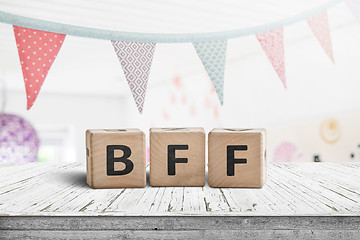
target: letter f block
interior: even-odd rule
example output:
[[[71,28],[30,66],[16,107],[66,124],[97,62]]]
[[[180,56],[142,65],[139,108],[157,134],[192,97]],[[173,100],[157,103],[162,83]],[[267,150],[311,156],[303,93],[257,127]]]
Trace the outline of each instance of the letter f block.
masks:
[[[209,133],[208,140],[208,184],[212,187],[233,187],[256,188],[261,188],[264,184],[266,176],[266,154],[265,129],[214,129]]]
[[[90,187],[95,188],[143,188],[146,184],[146,165],[145,134],[138,129],[101,129],[97,130],[87,130],[86,135],[87,174],[87,182]]]
[[[204,129],[200,128],[150,128],[150,186],[205,186],[205,134]]]

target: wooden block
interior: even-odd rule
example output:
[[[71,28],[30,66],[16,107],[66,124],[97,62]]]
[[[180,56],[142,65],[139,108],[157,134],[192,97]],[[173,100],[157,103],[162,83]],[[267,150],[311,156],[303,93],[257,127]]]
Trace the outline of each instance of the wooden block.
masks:
[[[86,135],[87,169],[87,182],[90,187],[95,188],[130,188],[144,187],[146,184],[146,165],[145,134],[138,129],[100,129],[98,130],[87,130]]]
[[[214,129],[209,133],[208,140],[208,184],[212,187],[235,187],[256,188],[260,188],[264,185],[266,176],[266,144],[265,139],[266,131],[263,129]]]
[[[150,186],[205,186],[205,133],[203,128],[150,128]]]

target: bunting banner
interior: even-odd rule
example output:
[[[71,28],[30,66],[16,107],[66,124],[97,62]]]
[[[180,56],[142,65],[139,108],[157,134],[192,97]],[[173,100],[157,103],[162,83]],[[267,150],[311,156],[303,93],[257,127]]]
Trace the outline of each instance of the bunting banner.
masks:
[[[328,56],[334,64],[333,50],[332,52],[332,45],[329,26],[327,13],[326,11],[318,15],[312,17],[307,20],[308,24],[310,27],[315,36],[320,43],[323,49]]]
[[[328,0],[317,7],[283,19],[255,26],[217,32],[181,33],[177,34],[167,33],[149,33],[114,31],[79,26],[47,21],[13,14],[0,11],[0,22],[13,25],[14,32],[25,85],[28,110],[32,107],[37,97],[51,67],[57,56],[65,38],[68,35],[100,39],[110,41],[120,62],[139,113],[143,113],[148,81],[156,44],[161,43],[192,43],[210,79],[221,105],[223,105],[224,93],[224,80],[227,46],[228,39],[237,38],[251,35],[255,35],[269,61],[286,89],[286,78],[283,27],[306,19],[313,33],[330,59],[334,62],[333,52],[327,13],[327,9],[343,1],[341,0]],[[360,0],[345,0],[355,17],[360,21]],[[184,95],[182,101],[186,103],[187,99]]]
[[[36,30],[17,26],[13,26],[16,41],[21,65],[25,84],[27,103],[27,109],[29,110],[33,105],[39,93],[45,79],[62,45],[66,35],[55,33]]]
[[[280,28],[275,30],[271,30],[267,32],[256,34],[256,38],[257,38],[264,51],[272,65],[278,75],[284,86],[286,89],[286,77],[285,70],[284,49],[283,32],[283,28]]]
[[[139,113],[142,113],[143,111],[148,80],[154,52],[156,43],[145,43],[131,42],[111,41],[115,51],[118,57],[122,67],[129,86],[138,109]]]
[[[218,40],[220,41],[196,42],[193,43],[193,44],[197,53],[203,64],[208,74],[210,79],[212,82],[220,102],[223,106],[223,99],[224,77],[225,65],[226,57],[227,41]]]
[[[350,10],[357,20],[359,23],[360,21],[360,1],[358,0],[348,0],[344,1],[346,2]]]

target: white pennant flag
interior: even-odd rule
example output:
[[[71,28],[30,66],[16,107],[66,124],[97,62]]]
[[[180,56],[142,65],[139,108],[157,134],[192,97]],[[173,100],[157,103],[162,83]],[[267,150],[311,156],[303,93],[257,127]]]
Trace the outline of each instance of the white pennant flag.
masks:
[[[334,64],[334,60],[332,48],[332,44],[330,34],[327,12],[326,11],[322,13],[312,17],[307,20],[308,24],[315,36],[317,38],[325,52],[329,57],[332,61]]]
[[[142,113],[144,105],[147,86],[152,61],[156,43],[125,42],[117,41],[111,41],[115,51],[118,57],[125,74],[126,78],[139,112]]]
[[[284,48],[283,33],[283,28],[272,30],[271,30],[267,32],[256,34],[256,37],[272,65],[274,69],[278,75],[284,86],[286,89],[286,85],[285,62]]]
[[[359,22],[360,22],[360,1],[358,0],[347,0],[344,2],[346,2],[350,10]]]

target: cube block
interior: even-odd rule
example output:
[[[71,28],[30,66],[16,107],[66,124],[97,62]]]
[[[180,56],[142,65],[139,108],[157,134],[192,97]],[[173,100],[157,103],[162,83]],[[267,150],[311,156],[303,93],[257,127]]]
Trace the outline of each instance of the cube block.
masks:
[[[264,185],[266,177],[266,145],[265,138],[266,133],[264,129],[222,129],[218,128],[213,130],[209,133],[208,140],[208,184],[212,187],[233,187],[256,188],[260,188]]]
[[[203,128],[150,128],[150,186],[205,186],[205,132]]]
[[[87,130],[86,135],[87,169],[87,182],[90,187],[95,188],[131,188],[144,187],[146,184],[146,155],[145,134],[138,129],[99,129],[97,130]]]

